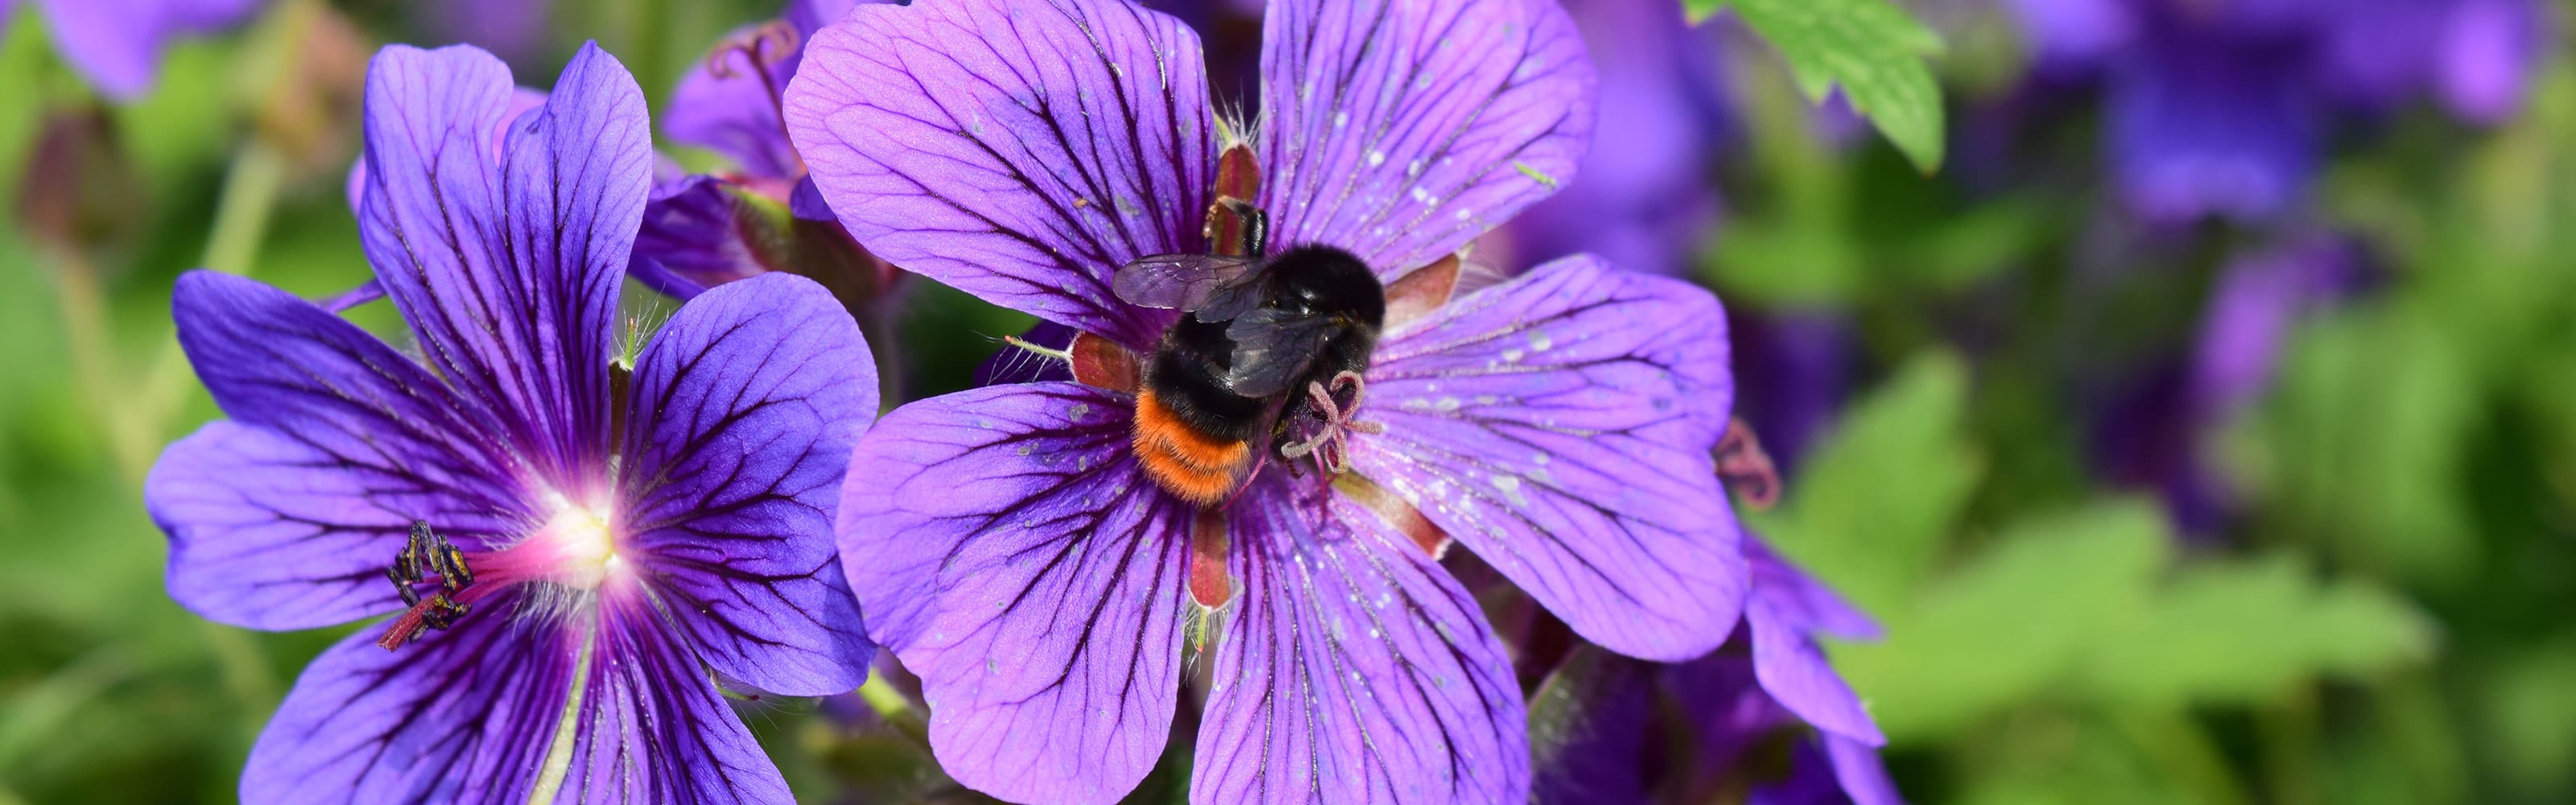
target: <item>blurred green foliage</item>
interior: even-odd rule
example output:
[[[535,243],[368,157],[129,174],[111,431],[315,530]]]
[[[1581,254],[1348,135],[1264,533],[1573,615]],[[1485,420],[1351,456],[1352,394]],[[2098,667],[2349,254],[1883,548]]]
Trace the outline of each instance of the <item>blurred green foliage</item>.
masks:
[[[2183,539],[2143,490],[2118,488],[2085,466],[2090,379],[2189,347],[2218,259],[2255,235],[2211,225],[2179,248],[2118,256],[2111,276],[2086,276],[2100,193],[2077,135],[2037,145],[2069,170],[1980,188],[1917,168],[1940,163],[1944,99],[1922,93],[1939,80],[1972,109],[2018,56],[2011,43],[1961,35],[1928,63],[1935,40],[1872,0],[1692,2],[1697,11],[1729,6],[1769,38],[1788,66],[1738,80],[1746,136],[1726,167],[1731,214],[1705,253],[1703,277],[1738,309],[1849,316],[1867,352],[1864,391],[1798,465],[1781,506],[1747,523],[1885,623],[1885,642],[1835,645],[1833,654],[1892,738],[1889,757],[1907,794],[1922,802],[2576,802],[2576,523],[2576,104],[2576,64],[2553,62],[2524,117],[2484,133],[2405,114],[2336,150],[2312,211],[2315,224],[2354,235],[2386,274],[2374,289],[2296,324],[2273,392],[2210,438],[2245,512],[2216,538]],[[51,248],[20,226],[0,227],[0,799],[0,803],[226,801],[250,741],[304,663],[337,633],[249,633],[196,619],[162,593],[163,539],[139,508],[139,486],[158,447],[217,414],[175,356],[166,309],[174,276],[206,263],[318,297],[367,275],[338,179],[355,154],[351,127],[289,152],[261,145],[262,50],[302,46],[274,9],[250,32],[177,46],[158,90],[138,105],[107,110],[106,148],[131,176],[83,199],[113,213],[105,237],[76,251]],[[915,724],[824,717],[852,700],[744,704],[747,719],[808,798],[967,799],[929,767]],[[519,78],[542,84],[586,33],[623,58],[657,102],[718,32],[774,12],[773,2],[557,2],[556,40]],[[0,187],[26,187],[30,154],[57,114],[97,108],[23,8],[0,54]],[[961,387],[991,342],[1030,320],[918,283],[902,333],[912,396]],[[1838,84],[1890,139],[1840,147],[1816,135],[1807,101]],[[339,3],[370,41],[409,41],[417,21],[404,3]],[[1172,801],[1186,784],[1186,752],[1177,752],[1137,799]],[[382,304],[357,311],[360,322],[399,341],[398,325]]]

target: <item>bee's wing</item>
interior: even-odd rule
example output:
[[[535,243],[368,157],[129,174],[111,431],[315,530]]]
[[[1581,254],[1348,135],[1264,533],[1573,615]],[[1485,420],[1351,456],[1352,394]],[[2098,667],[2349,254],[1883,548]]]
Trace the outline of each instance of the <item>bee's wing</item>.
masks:
[[[1293,313],[1274,308],[1257,308],[1235,318],[1227,329],[1227,335],[1235,344],[1230,368],[1223,379],[1233,393],[1247,397],[1265,397],[1280,393],[1310,369],[1328,341],[1339,331],[1340,325],[1330,317]]]
[[[1112,277],[1112,288],[1117,297],[1129,303],[1143,307],[1195,311],[1205,307],[1220,290],[1235,285],[1252,276],[1257,260],[1248,257],[1204,254],[1163,254],[1142,257],[1119,268]]]

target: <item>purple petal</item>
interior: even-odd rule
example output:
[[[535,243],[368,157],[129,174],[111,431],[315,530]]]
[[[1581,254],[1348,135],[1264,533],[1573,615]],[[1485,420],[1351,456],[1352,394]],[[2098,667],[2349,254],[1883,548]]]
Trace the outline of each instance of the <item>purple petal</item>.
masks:
[[[172,596],[193,611],[222,622],[262,629],[310,628],[346,622],[398,606],[383,572],[404,543],[410,523],[423,519],[468,546],[513,532],[531,512],[523,472],[503,447],[487,440],[490,418],[457,399],[428,372],[356,327],[288,293],[239,277],[198,270],[182,276],[174,293],[174,316],[182,346],[206,387],[234,421],[215,423],[168,448],[146,482],[145,504],[172,542],[168,581]]]
[[[1813,726],[1876,746],[1886,741],[1855,693],[1835,671],[1812,636],[1819,632],[1863,639],[1875,639],[1880,627],[1829,589],[1777,555],[1759,539],[1748,539],[1744,545],[1754,585],[1744,614],[1753,654],[1753,669],[1762,689],[1783,707]]]
[[[525,601],[507,593],[477,603],[478,611],[449,631],[435,632],[394,652],[377,647],[374,631],[362,631],[342,640],[309,665],[261,734],[244,769],[240,786],[241,801],[268,803],[417,802],[525,802],[537,779],[539,768],[563,713],[581,649],[581,636],[552,620],[509,617]]]
[[[1796,717],[1782,707],[1760,687],[1751,658],[1732,647],[1695,660],[1665,667],[1664,677],[1680,713],[1698,737],[1697,777],[1731,770],[1746,753],[1769,738],[1779,728],[1796,724]]]
[[[1200,232],[1212,192],[1209,108],[1197,36],[1176,19],[1116,0],[1073,0],[1020,4],[989,0],[862,6],[816,35],[787,99],[789,127],[823,195],[850,233],[877,257],[999,304],[1143,348],[1153,343],[1167,317],[1118,302],[1107,285],[1113,270],[1142,255],[1206,251]]]
[[[2213,215],[2253,221],[2277,213],[2302,193],[2314,162],[2314,122],[2308,98],[2297,90],[2295,71],[2268,53],[2251,53],[2196,39],[2164,43],[2115,76],[2108,113],[2111,164],[2129,206],[2151,219],[2180,222]]]
[[[2086,68],[2105,60],[2129,45],[2142,25],[2138,4],[2122,0],[2013,0],[2010,4],[2039,51],[2042,69],[2069,70]]]
[[[507,134],[507,127],[525,112],[543,106],[549,97],[546,92],[525,87],[514,87],[508,104],[498,118],[491,142],[495,162],[505,156],[500,149]],[[353,216],[362,215],[364,199],[368,185],[366,156],[362,155],[350,166],[343,188],[349,210]]]
[[[1261,142],[1262,206],[1272,214],[1272,244],[1324,243],[1347,248],[1389,278],[1448,255],[1573,177],[1593,127],[1594,71],[1573,23],[1553,0],[1431,0],[1427,2],[1282,0],[1270,4],[1265,22]]]
[[[793,802],[792,795],[779,771],[679,639],[667,633],[648,604],[630,590],[603,590],[601,617],[568,766],[556,803]]]
[[[183,35],[216,31],[241,21],[259,6],[258,0],[36,0],[62,56],[107,97],[120,101],[133,101],[150,91],[155,81],[163,50],[170,38]]]
[[[2357,272],[2345,244],[2331,237],[2308,235],[2289,239],[2228,263],[2204,315],[2189,372],[2189,408],[2183,412],[2203,426],[2216,428],[2262,396],[2270,387],[2292,324],[2301,313],[2332,297]]]
[[[809,38],[822,28],[846,15],[850,9],[865,3],[885,3],[908,2],[910,0],[790,0],[781,17],[803,36]]]
[[[2438,84],[2442,100],[2455,114],[2475,122],[2493,124],[2505,121],[2521,109],[2536,69],[2549,42],[2552,18],[2536,0],[2464,0],[2454,4],[2441,36]]]
[[[642,213],[651,165],[649,126],[640,91],[620,64],[591,44],[568,65],[548,102],[512,123],[500,168],[492,167],[488,138],[511,97],[508,70],[486,53],[463,46],[428,52],[402,46],[386,47],[371,65],[365,107],[369,187],[360,224],[372,263],[441,375],[504,417],[510,441],[527,451],[561,493],[576,499],[596,497],[596,467],[605,465],[609,358],[618,287]]]
[[[1747,538],[1744,545],[1754,587],[1752,597],[1765,600],[1783,625],[1798,632],[1824,634],[1851,640],[1876,640],[1883,634],[1880,626],[1833,590],[1779,555],[1760,538]]]
[[[1534,768],[1530,802],[1546,805],[1616,805],[1648,802],[1645,768],[1656,709],[1655,666],[1588,646],[1577,646],[1530,697],[1530,737]]]
[[[743,26],[728,33],[716,46],[722,53],[711,53],[686,72],[674,91],[662,124],[673,140],[714,150],[733,159],[747,175],[784,179],[803,174],[803,166],[787,136],[780,114],[780,96],[796,73],[802,54],[801,42],[783,54],[763,53],[763,63],[757,64],[734,44],[758,34],[757,26]],[[720,74],[715,63],[719,58],[724,67]]]
[[[987,387],[916,402],[890,413],[854,450],[838,523],[846,569],[873,636],[922,679],[935,754],[955,780],[1008,801],[1113,802],[1134,787],[1161,755],[1176,705],[1191,507],[1164,494],[1143,475],[1129,448],[1132,402],[1127,396],[1069,382]]]
[[[1834,670],[1813,639],[1787,622],[1791,620],[1758,590],[1747,604],[1746,620],[1751,630],[1755,669],[1762,688],[1787,709],[1820,729],[1852,737],[1875,746],[1886,741],[1852,690]]]
[[[1070,362],[1047,357],[1023,348],[1006,344],[996,354],[979,365],[973,376],[973,385],[979,387],[1013,383],[1075,380]],[[1040,321],[1018,337],[1025,343],[1059,351],[1069,350],[1076,333],[1073,329],[1053,322]]]
[[[1842,792],[1855,805],[1903,805],[1904,800],[1886,771],[1875,747],[1836,734],[1822,733],[1815,738],[1824,748]]]
[[[1683,25],[1679,5],[1651,0],[1592,0],[1567,4],[1599,71],[1598,117],[1616,123],[1597,130],[1576,171],[1582,178],[1515,217],[1505,228],[1515,257],[1495,262],[1515,266],[1575,253],[1595,253],[1624,268],[1669,276],[1685,274],[1700,244],[1713,229],[1719,206],[1709,175],[1711,144],[1722,137],[1727,122],[1712,31]]]
[[[1231,572],[1243,587],[1216,648],[1214,673],[1193,771],[1193,802],[1518,802],[1527,800],[1529,764],[1523,703],[1503,646],[1487,625],[1475,600],[1405,536],[1317,482],[1314,476],[1291,482],[1282,471],[1269,471],[1227,509]]]
[[[1748,582],[1736,525],[1715,475],[1711,452],[1726,427],[1731,396],[1723,312],[1709,293],[1679,281],[1619,271],[1587,256],[1551,262],[1518,279],[1454,301],[1380,343],[1361,415],[1385,423],[1386,434],[1353,438],[1354,468],[1397,493],[1590,640],[1623,654],[1668,662],[1698,656],[1724,640],[1738,617]]]
[[[737,205],[722,180],[712,176],[694,175],[655,188],[648,202],[628,268],[630,275],[654,290],[685,301],[715,286],[767,272],[743,241],[736,226]]]
[[[850,449],[878,408],[875,365],[856,323],[820,285],[795,275],[773,274],[721,286],[682,306],[644,351],[635,371],[619,488],[627,495],[622,532],[641,564],[653,570],[653,589],[714,671],[767,691],[796,696],[831,695],[858,687],[872,653],[837,559],[832,525]]]

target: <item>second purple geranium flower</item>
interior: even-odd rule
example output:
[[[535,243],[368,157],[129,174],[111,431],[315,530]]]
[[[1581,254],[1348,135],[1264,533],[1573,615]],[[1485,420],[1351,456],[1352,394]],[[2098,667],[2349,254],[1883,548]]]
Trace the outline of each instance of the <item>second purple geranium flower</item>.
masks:
[[[1573,27],[1552,1],[1270,4],[1259,126],[1218,126],[1196,37],[1177,20],[1118,0],[1037,3],[926,0],[908,7],[863,6],[815,36],[787,96],[787,125],[818,187],[855,237],[889,262],[1076,330],[1073,382],[1005,384],[921,401],[897,410],[854,451],[839,522],[847,569],[874,635],[923,678],[935,752],[959,781],[1017,801],[1110,802],[1129,791],[1161,756],[1181,690],[1186,624],[1201,614],[1220,624],[1192,786],[1194,801],[1524,801],[1530,782],[1523,705],[1500,640],[1436,558],[1454,536],[1597,644],[1637,657],[1681,661],[1714,648],[1738,617],[1749,580],[1711,459],[1732,405],[1722,312],[1708,293],[1676,281],[1616,271],[1588,256],[1556,261],[1501,285],[1460,291],[1456,251],[1570,177],[1592,129],[1594,73]],[[1151,387],[1174,325],[1224,320],[1128,303],[1188,294],[1113,286],[1112,275],[1143,257],[1216,253],[1256,213],[1269,220],[1268,255],[1326,246],[1367,269],[1351,279],[1384,308],[1373,340],[1349,346],[1363,368],[1278,417],[1290,439],[1254,432],[1255,468],[1219,495],[1176,480],[1170,466],[1216,455],[1140,436],[1138,371]],[[1334,449],[1307,464],[1299,449],[1318,428],[1342,431]],[[1266,321],[1289,306],[1226,313]]]
[[[408,356],[325,309],[249,279],[202,271],[183,276],[173,297],[180,340],[204,384],[229,416],[170,446],[145,484],[146,506],[170,538],[169,593],[203,616],[252,629],[306,629],[392,614],[384,625],[345,638],[307,668],[253,747],[239,792],[247,802],[790,802],[784,779],[722,697],[717,682],[786,695],[828,695],[858,686],[871,653],[839,568],[829,526],[849,448],[878,405],[873,368],[857,326],[819,286],[794,276],[760,277],[710,291],[683,305],[634,356],[619,354],[618,289],[645,203],[652,151],[643,95],[623,66],[592,45],[575,57],[544,101],[516,106],[508,68],[470,46],[427,51],[394,45],[369,67],[361,233],[378,277],[421,348]]]

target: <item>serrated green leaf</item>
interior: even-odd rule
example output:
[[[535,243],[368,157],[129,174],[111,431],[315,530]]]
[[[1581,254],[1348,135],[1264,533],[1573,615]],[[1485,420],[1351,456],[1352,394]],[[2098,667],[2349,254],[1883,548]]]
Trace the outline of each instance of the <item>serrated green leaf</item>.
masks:
[[[1889,636],[1882,644],[1850,646],[1836,652],[1837,663],[1894,742],[1951,733],[2023,702],[2055,701],[2129,712],[2169,712],[2191,703],[2259,703],[2288,685],[2323,675],[2358,675],[2425,657],[2432,644],[2430,625],[2407,604],[2380,589],[2353,582],[2322,584],[2289,559],[2210,561],[2171,569],[2174,537],[2159,510],[2141,501],[2120,501],[2018,521],[1954,573],[1925,586],[1910,604],[1882,613]]]
[[[1821,442],[1797,476],[1789,481],[1783,506],[1773,512],[1748,515],[1748,520],[1787,554],[1870,610],[1896,606],[1932,565],[1982,471],[1982,462],[1963,437],[1968,371],[1956,355],[1932,351],[1917,358],[1847,413],[1838,428]]]
[[[1944,116],[1938,85],[1923,58],[1943,49],[1939,36],[1885,0],[1684,0],[1691,20],[1703,20],[1720,10],[1731,9],[1785,58],[1810,101],[1821,101],[1834,86],[1841,86],[1847,99],[1924,172],[1937,170],[1943,159]]]

